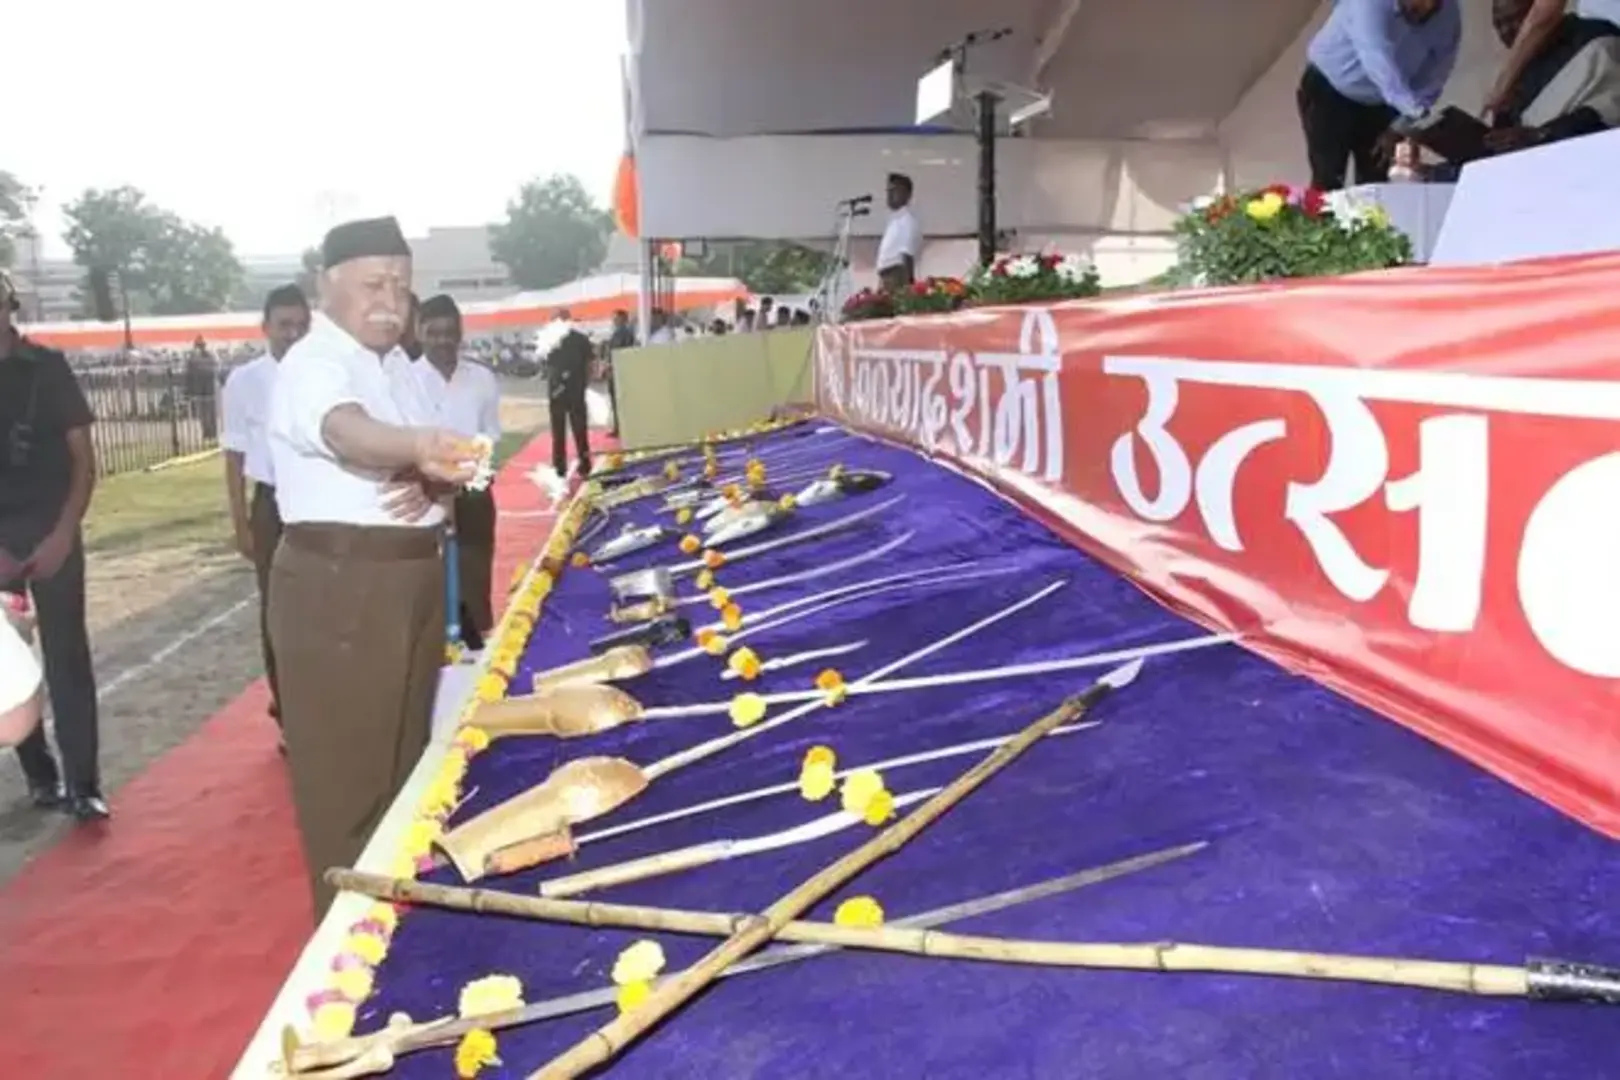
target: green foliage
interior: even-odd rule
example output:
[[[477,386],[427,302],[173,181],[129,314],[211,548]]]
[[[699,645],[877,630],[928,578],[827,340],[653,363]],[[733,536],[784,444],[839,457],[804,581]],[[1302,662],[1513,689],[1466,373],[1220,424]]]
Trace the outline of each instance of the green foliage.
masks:
[[[1292,198],[1288,188],[1279,186],[1249,194],[1223,197],[1185,214],[1175,225],[1180,259],[1171,279],[1179,284],[1220,285],[1253,283],[1282,278],[1322,277],[1403,265],[1411,259],[1411,241],[1376,207],[1330,206],[1318,192],[1303,192]]]
[[[34,194],[14,174],[0,169],[0,269],[12,267],[16,254],[16,240],[27,233],[30,228],[29,220]]]
[[[63,211],[69,225],[63,237],[74,253],[75,262],[87,269],[99,267],[118,274],[128,295],[132,314],[185,315],[228,311],[243,281],[243,269],[227,236],[221,230],[191,223],[149,202],[139,189],[127,187],[87,190]]]
[[[1099,277],[1094,267],[1072,256],[1040,255],[999,256],[987,267],[975,268],[966,281],[969,306],[990,306],[1063,301],[1095,296],[1100,292]]]
[[[611,226],[611,215],[595,205],[579,179],[572,175],[557,175],[526,183],[508,205],[506,221],[491,228],[490,246],[493,257],[509,269],[516,284],[524,290],[544,289],[563,284],[594,272],[602,263]]]
[[[674,272],[683,276],[734,277],[757,295],[799,294],[811,291],[818,285],[831,263],[831,256],[795,243],[783,241],[737,241],[712,245],[701,259],[682,258],[674,267]]]

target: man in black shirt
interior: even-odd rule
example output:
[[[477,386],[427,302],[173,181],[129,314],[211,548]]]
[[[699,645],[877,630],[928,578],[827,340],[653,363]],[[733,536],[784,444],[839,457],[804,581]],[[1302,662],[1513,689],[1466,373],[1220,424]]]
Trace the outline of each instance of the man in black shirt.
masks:
[[[586,392],[594,351],[589,338],[575,327],[570,326],[543,359],[548,385],[554,469],[560,477],[567,477],[567,429],[572,426],[576,451],[578,471],[581,479],[588,478],[591,470]],[[565,309],[557,314],[557,322],[567,324],[571,319]]]
[[[107,818],[99,777],[97,695],[85,618],[85,561],[80,525],[93,489],[96,467],[91,432],[93,415],[62,353],[36,346],[22,337],[12,324],[18,305],[9,280],[0,275],[0,588],[14,591],[25,586],[32,593],[62,766],[59,771],[41,727],[17,747],[34,803],[42,807],[65,806],[82,821]]]
[[[635,333],[631,326],[629,312],[623,309],[618,309],[613,313],[611,334],[607,342],[607,354],[604,358],[612,416],[611,432],[616,437],[619,433],[615,377],[613,366],[613,355],[616,350],[634,348],[636,344]]]

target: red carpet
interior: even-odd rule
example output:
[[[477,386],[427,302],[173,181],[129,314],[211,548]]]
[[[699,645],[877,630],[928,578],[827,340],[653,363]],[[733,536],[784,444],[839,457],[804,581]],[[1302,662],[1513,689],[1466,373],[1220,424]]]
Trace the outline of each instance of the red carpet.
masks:
[[[100,1076],[131,1080],[208,1080],[229,1075],[312,929],[306,878],[264,685],[258,682],[115,795],[115,820],[105,827],[79,829],[27,867],[0,895],[0,1075],[36,1080],[78,1080]],[[524,475],[549,453],[536,439],[505,466],[494,487],[501,511],[494,582],[497,594],[503,594],[516,566],[532,557],[551,527],[550,503]]]

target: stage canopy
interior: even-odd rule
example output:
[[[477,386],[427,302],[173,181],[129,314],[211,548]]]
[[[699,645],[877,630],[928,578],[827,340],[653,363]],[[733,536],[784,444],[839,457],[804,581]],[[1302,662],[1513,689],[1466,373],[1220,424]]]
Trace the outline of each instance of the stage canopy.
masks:
[[[968,73],[1053,92],[1054,108],[1021,138],[1002,141],[998,167],[1000,224],[1027,246],[1057,239],[1069,246],[1164,242],[1179,206],[1216,186],[1305,180],[1306,172],[1293,99],[1306,44],[1332,4],[1311,0],[889,0],[829,0],[805,5],[741,0],[684,0],[679,5],[627,0],[630,41],[627,76],[641,192],[641,228],[644,236],[827,239],[837,199],[880,190],[886,171],[906,171],[917,181],[917,211],[935,242],[970,236],[974,231],[976,159],[967,109],[927,132],[913,126],[917,79],[969,32],[1009,28],[1009,37],[971,52]],[[1458,0],[1464,4],[1465,46],[1447,100],[1476,111],[1502,52],[1489,25],[1490,0]],[[860,223],[868,239],[882,228],[878,213]]]

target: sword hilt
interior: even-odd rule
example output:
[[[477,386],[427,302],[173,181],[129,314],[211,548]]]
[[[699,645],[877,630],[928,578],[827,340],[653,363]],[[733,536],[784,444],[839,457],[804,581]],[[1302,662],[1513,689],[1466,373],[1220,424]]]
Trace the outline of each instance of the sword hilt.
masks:
[[[1531,958],[1526,963],[1528,998],[1532,1000],[1620,1005],[1620,968],[1601,965],[1544,958]]]

